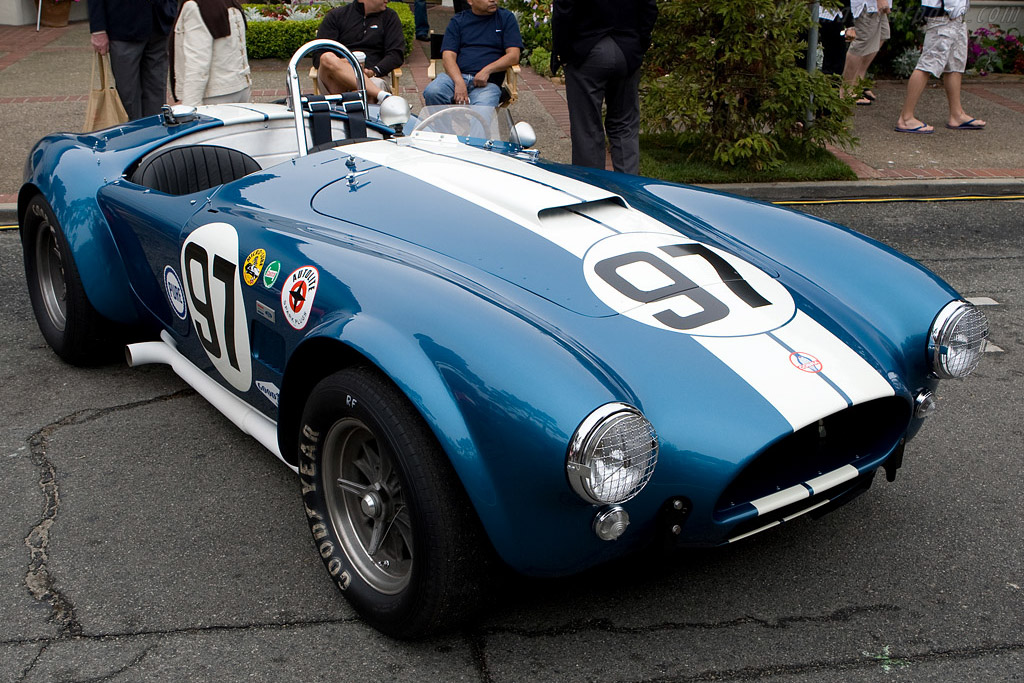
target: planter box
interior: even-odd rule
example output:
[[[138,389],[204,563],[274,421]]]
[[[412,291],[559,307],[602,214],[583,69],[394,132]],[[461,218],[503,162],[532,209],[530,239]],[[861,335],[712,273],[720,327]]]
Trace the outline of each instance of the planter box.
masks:
[[[9,25],[13,26],[35,24],[37,15],[37,6],[35,0],[0,0],[0,25]],[[71,4],[70,21],[79,21],[87,19],[87,0],[78,1]]]

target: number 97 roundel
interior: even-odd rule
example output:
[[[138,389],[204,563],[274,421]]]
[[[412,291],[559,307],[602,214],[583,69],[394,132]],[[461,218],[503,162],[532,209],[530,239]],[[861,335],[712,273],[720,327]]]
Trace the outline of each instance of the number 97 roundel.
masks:
[[[698,336],[725,337],[756,335],[784,326],[795,314],[795,304],[788,290],[764,271],[731,254],[675,235],[659,233],[623,233],[602,240],[591,247],[584,257],[584,270],[588,284],[597,296],[614,310],[647,325],[671,331]]]
[[[182,248],[181,263],[188,307],[198,338],[214,366],[230,385],[243,392],[250,388],[252,377],[249,341],[238,264],[239,245],[237,232],[231,225],[224,223],[212,223],[199,227],[187,237]]]

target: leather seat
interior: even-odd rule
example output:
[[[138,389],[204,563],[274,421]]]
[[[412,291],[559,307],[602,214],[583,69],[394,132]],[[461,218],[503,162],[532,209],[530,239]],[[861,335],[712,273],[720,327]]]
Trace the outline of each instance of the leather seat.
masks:
[[[145,160],[132,175],[132,182],[170,195],[183,195],[201,191],[238,179],[261,169],[260,165],[249,155],[234,149],[211,145],[189,145],[168,149]]]

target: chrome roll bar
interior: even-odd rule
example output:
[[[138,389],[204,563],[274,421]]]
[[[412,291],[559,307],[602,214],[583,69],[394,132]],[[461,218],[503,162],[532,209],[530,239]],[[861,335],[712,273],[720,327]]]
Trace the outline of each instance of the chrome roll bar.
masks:
[[[298,146],[298,153],[300,157],[308,154],[308,150],[305,127],[303,119],[303,99],[301,93],[299,77],[297,69],[299,61],[312,52],[323,51],[331,51],[346,59],[350,64],[357,78],[358,90],[363,107],[363,112],[368,112],[368,101],[363,70],[357,58],[343,45],[335,41],[327,39],[316,39],[301,46],[293,55],[288,63],[287,74],[289,97],[289,106],[293,109]]]

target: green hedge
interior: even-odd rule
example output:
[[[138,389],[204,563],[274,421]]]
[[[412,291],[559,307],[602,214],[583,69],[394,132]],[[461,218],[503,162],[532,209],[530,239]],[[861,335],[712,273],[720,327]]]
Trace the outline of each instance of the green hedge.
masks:
[[[247,51],[249,59],[265,59],[269,58],[290,59],[294,52],[305,43],[315,38],[321,19],[312,20],[258,21],[248,22],[246,35]],[[405,43],[405,51],[406,57],[412,49],[415,33],[414,18],[408,6],[403,3],[395,3],[390,5],[401,21]],[[258,9],[271,8],[283,10],[283,6],[267,5],[244,5]]]

